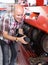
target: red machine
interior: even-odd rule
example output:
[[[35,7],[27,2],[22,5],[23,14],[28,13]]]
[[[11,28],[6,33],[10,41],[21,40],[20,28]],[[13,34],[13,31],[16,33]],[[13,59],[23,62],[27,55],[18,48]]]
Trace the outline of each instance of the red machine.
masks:
[[[45,55],[43,54],[47,55],[48,56],[48,6],[37,6],[39,7],[35,6],[37,7],[30,7],[25,9],[29,9],[29,12],[26,12],[25,19],[25,26],[28,28],[26,28],[28,31],[25,32],[29,35],[30,39],[31,37],[31,42],[33,42],[34,43],[32,47],[32,48],[36,50],[34,51],[38,54],[36,55]],[[28,30],[28,29],[29,29],[30,30]],[[29,33],[29,31],[30,31],[30,32]],[[47,54],[46,54],[46,53],[47,53]]]
[[[44,4],[44,0],[36,0],[36,5],[39,6],[43,6]]]

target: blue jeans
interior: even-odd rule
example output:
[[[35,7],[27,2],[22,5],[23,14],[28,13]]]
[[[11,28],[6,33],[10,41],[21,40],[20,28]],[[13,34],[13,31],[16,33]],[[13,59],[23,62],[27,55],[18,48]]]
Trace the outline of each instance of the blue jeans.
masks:
[[[3,56],[3,65],[14,65],[17,55],[16,48],[16,43],[10,42],[12,43],[8,44],[4,41],[2,41],[1,45]],[[11,55],[10,64],[9,62],[9,46],[11,51]]]

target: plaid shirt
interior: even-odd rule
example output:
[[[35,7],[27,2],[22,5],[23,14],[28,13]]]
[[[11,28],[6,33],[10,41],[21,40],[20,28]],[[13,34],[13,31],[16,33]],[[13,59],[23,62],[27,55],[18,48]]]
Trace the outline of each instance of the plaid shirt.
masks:
[[[2,22],[0,27],[1,29],[0,30],[1,32],[6,31],[8,32],[8,34],[13,36],[15,34],[15,30],[19,28],[21,28],[23,23],[20,24],[15,21],[13,16],[10,14],[6,13],[2,19],[1,22]],[[10,41],[4,38],[2,39],[7,42]],[[2,25],[2,23],[3,23],[3,24]]]

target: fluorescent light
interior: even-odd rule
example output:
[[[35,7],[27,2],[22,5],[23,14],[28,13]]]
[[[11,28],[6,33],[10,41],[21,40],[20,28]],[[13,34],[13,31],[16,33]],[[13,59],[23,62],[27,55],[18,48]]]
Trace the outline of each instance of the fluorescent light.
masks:
[[[15,0],[0,0],[1,3],[15,3]]]

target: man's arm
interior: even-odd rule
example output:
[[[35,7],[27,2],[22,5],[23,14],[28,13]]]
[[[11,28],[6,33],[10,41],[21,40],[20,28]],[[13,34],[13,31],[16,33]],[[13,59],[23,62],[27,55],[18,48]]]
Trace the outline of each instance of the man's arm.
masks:
[[[24,42],[24,37],[25,37],[27,36],[20,37],[16,37],[9,35],[7,31],[4,31],[3,33],[3,37],[6,39],[14,41],[17,41],[18,43],[18,41],[24,44],[28,44],[25,40]]]
[[[4,31],[3,33],[3,37],[6,39],[14,41],[16,41],[16,37],[14,37],[10,35],[9,35],[7,31]]]

